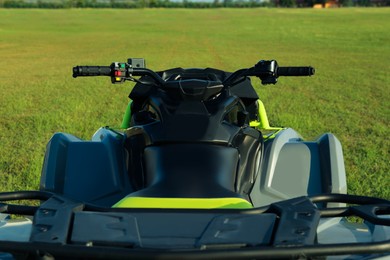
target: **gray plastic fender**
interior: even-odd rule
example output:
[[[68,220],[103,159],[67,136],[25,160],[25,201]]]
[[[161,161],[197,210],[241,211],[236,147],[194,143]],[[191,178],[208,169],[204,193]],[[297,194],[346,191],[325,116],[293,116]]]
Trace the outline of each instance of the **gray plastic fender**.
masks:
[[[322,134],[316,141],[304,141],[300,135],[291,128],[287,128],[278,133],[275,138],[265,141],[264,154],[256,181],[250,195],[251,199],[255,207],[266,205],[278,201],[305,195],[314,195],[326,193],[346,193],[347,189],[345,169],[341,144],[337,138],[331,133]]]

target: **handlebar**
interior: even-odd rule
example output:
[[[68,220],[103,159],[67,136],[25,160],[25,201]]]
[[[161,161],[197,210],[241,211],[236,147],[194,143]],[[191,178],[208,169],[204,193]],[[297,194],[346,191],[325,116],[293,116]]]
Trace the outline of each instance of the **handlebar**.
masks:
[[[110,66],[77,66],[73,68],[73,77],[75,78],[79,76],[111,76],[112,74],[112,70]]]
[[[157,73],[149,69],[143,68],[129,68],[129,73],[130,75],[139,76],[149,76],[159,83],[159,84],[163,85],[165,82]]]
[[[275,60],[261,60],[253,67],[245,69],[241,69],[233,73],[221,83],[226,87],[232,86],[238,83],[243,78],[250,76],[255,76],[260,78],[263,84],[275,84],[279,76],[313,76],[316,70],[312,67],[307,66],[305,67],[279,67]],[[136,66],[133,67],[131,61],[133,60],[129,58],[128,63],[113,62],[110,66],[77,66],[73,68],[73,77],[75,78],[81,76],[110,76],[112,83],[121,83],[127,80],[137,81],[132,76],[148,76],[154,80],[158,85],[163,86],[166,82],[159,74],[147,68]],[[142,60],[144,65],[144,61],[141,59],[137,59],[137,61]]]
[[[134,68],[130,66],[126,63],[120,63],[116,62],[111,64],[111,66],[79,66],[73,67],[73,77],[75,78],[81,76],[110,76],[112,80],[112,83],[121,83],[128,79],[132,76],[149,76],[155,80],[159,84],[164,84],[165,82],[157,73],[149,69],[145,68]]]
[[[312,67],[278,67],[277,71],[277,75],[280,76],[311,76],[315,74],[315,69]]]

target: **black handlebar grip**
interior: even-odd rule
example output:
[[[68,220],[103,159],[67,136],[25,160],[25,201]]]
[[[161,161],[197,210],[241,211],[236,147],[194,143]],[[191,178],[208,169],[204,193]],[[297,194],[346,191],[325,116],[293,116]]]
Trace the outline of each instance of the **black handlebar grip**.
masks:
[[[73,67],[73,77],[75,78],[79,76],[110,76],[112,75],[112,71],[110,66],[75,66],[77,67]]]
[[[315,69],[312,67],[278,67],[277,71],[277,75],[280,76],[311,76],[315,74]]]

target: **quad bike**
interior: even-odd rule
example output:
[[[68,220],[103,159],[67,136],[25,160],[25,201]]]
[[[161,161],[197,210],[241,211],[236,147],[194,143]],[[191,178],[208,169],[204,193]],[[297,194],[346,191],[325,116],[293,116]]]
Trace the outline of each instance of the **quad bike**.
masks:
[[[215,69],[187,69],[177,68],[156,72],[146,68],[144,59],[131,59],[123,63],[116,62],[108,66],[78,66],[73,68],[73,76],[108,76],[114,84],[132,81],[136,83],[129,96],[131,100],[124,115],[121,131],[102,126],[94,135],[91,141],[84,141],[70,134],[56,133],[48,143],[41,178],[39,191],[0,192],[0,259],[75,259],[79,258],[126,259],[160,258],[165,259],[217,259],[306,258],[351,259],[384,259],[390,256],[390,201],[372,197],[348,195],[341,144],[334,135],[327,133],[312,141],[306,141],[292,128],[270,127],[264,106],[251,84],[250,77],[258,77],[263,84],[275,84],[279,76],[311,76],[315,72],[313,67],[280,67],[275,60],[257,62],[256,66],[231,73]],[[38,206],[11,204],[13,200],[39,200]],[[9,215],[24,215],[26,219],[13,219]],[[361,219],[351,223],[351,217]]]

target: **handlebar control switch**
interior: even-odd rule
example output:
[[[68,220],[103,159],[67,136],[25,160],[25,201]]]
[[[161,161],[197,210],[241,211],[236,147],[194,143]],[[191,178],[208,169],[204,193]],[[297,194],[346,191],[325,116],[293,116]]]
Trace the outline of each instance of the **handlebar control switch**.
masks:
[[[258,77],[262,80],[262,84],[276,84],[277,82],[277,71],[278,65],[276,61],[274,60],[261,60],[256,64],[254,68]]]
[[[111,78],[111,82],[114,84],[123,83],[126,79],[128,75],[127,74],[128,65],[125,63],[123,63],[115,62],[111,64],[113,74]]]

